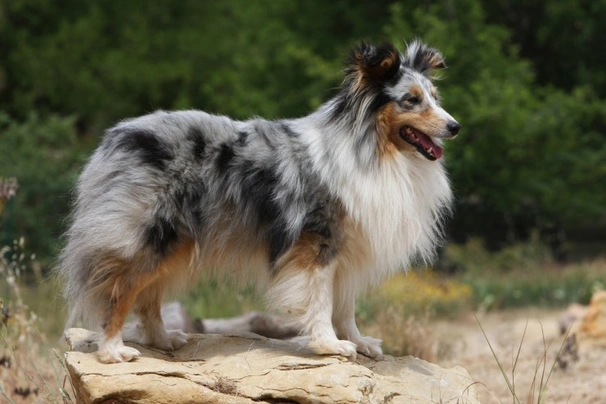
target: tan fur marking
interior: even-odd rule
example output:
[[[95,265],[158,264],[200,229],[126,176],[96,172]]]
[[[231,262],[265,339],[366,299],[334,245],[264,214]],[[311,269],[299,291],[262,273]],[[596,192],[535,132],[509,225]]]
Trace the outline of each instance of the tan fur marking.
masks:
[[[146,288],[145,293],[141,293],[137,296],[135,304],[135,312],[142,317],[143,322],[144,321],[149,318],[156,320],[161,321],[161,303],[163,292],[166,286],[160,278],[151,285]]]
[[[398,113],[398,108],[397,104],[392,102],[383,107],[377,114],[377,128],[379,136],[378,151],[381,156],[392,156],[399,151],[415,151],[415,148],[402,139],[399,132],[402,127],[409,126],[414,128],[430,136],[438,137],[442,133],[445,122],[431,109],[427,109],[417,112],[404,112]]]
[[[125,263],[113,266],[113,273],[108,275],[104,283],[105,293],[110,296],[110,301],[105,328],[106,339],[114,336],[121,330],[126,317],[135,303],[140,292],[154,283],[158,285],[155,291],[157,297],[148,299],[138,310],[149,310],[150,313],[159,318],[159,306],[158,302],[163,288],[158,282],[160,278],[170,275],[189,266],[191,255],[194,245],[193,240],[182,244],[165,260],[153,271],[134,272],[131,268],[127,268]]]
[[[392,52],[378,65],[380,66],[373,68],[373,72],[376,76],[383,77],[387,72],[387,71],[391,69],[394,64],[398,62],[398,56],[396,53]]]
[[[374,66],[368,66],[364,59],[364,55],[360,53],[356,53],[355,62],[355,78],[353,82],[353,88],[355,92],[359,92],[371,85],[373,81],[381,81],[387,73],[398,61],[398,53],[391,52],[388,56],[383,59],[380,63]]]
[[[378,140],[379,154],[382,156],[392,156],[399,151],[396,144],[391,140],[392,124],[394,113],[395,103],[390,103],[380,109],[380,110],[377,114],[377,128],[379,137]]]
[[[303,233],[295,244],[284,256],[280,258],[277,264],[279,271],[284,268],[303,269],[312,270],[319,267],[325,266],[328,262],[323,262],[321,248],[321,244],[326,241],[319,235],[311,233]]]
[[[106,338],[110,338],[116,335],[123,327],[124,321],[135,301],[139,293],[157,278],[157,272],[152,274],[140,275],[133,279],[127,277],[131,275],[122,276],[116,277],[111,293],[110,304],[108,312],[107,323],[104,328]]]
[[[412,85],[410,89],[410,94],[421,99],[423,98],[423,91],[420,87],[416,85]]]
[[[439,69],[444,68],[446,67],[443,56],[438,52],[435,52],[431,54],[432,55],[428,58],[428,62],[432,69]]]
[[[364,88],[366,84],[364,78],[364,57],[362,53],[356,51],[355,57],[355,61],[354,65],[355,69],[353,85],[353,90],[356,92],[360,92]]]
[[[400,128],[403,126],[410,126],[428,135],[429,136],[438,137],[442,135],[445,125],[445,121],[436,114],[434,110],[430,109],[426,109],[418,112],[412,112],[400,114],[394,122],[396,126]]]
[[[194,240],[190,240],[183,243],[167,258],[160,264],[158,268],[158,272],[163,276],[168,275],[183,269],[189,268],[195,244]]]
[[[383,157],[393,156],[400,151],[415,151],[414,147],[405,142],[399,135],[399,130],[402,126],[397,126],[397,120],[398,116],[396,103],[392,102],[383,107],[377,114],[377,128],[379,136],[378,144],[379,148],[378,153]]]

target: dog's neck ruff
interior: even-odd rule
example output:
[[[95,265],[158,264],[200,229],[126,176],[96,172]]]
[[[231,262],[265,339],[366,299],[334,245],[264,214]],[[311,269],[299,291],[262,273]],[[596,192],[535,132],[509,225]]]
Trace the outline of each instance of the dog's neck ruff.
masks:
[[[369,247],[369,262],[361,264],[372,266],[374,270],[387,274],[408,268],[415,259],[428,263],[434,258],[436,248],[442,240],[442,221],[450,208],[452,194],[447,175],[441,161],[431,161],[413,153],[408,153],[382,158],[376,154],[376,143],[363,144],[359,139],[360,135],[346,131],[344,127],[316,126],[314,130],[304,131],[313,161],[313,168],[332,192],[343,204],[349,217],[363,234]],[[370,154],[375,157],[368,165],[365,156]],[[377,134],[369,133],[364,138],[377,139]]]

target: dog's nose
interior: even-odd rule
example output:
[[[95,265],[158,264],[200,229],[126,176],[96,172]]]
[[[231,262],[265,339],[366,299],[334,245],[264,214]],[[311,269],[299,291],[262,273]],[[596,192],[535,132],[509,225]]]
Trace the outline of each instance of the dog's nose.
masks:
[[[450,133],[454,136],[456,136],[458,133],[461,127],[461,126],[458,122],[454,121],[452,121],[447,124],[447,128]]]

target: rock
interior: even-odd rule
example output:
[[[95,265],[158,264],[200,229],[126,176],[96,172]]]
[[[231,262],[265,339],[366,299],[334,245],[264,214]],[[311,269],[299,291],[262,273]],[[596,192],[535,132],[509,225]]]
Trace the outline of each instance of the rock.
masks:
[[[167,353],[135,344],[128,344],[142,351],[142,356],[135,361],[115,364],[100,364],[92,352],[96,349],[92,332],[81,329],[69,329],[65,335],[71,350],[65,354],[65,362],[79,403],[252,403],[456,403],[478,403],[475,385],[467,371],[460,367],[446,369],[413,357],[396,358],[387,356],[380,360],[374,360],[361,356],[355,361],[349,361],[337,356],[319,356],[312,353],[301,342],[270,339],[253,334],[225,336],[206,334],[192,334],[187,344],[176,352]]]
[[[606,291],[597,291],[592,297],[589,306],[584,306],[577,304],[570,305],[567,310],[559,319],[560,333],[568,335],[561,348],[556,360],[557,368],[566,369],[572,364],[578,362],[582,357],[589,358],[595,357],[596,348],[601,349],[606,348]]]
[[[574,334],[578,331],[581,319],[585,316],[587,311],[587,307],[578,303],[574,303],[569,305],[566,311],[560,316],[558,320],[558,324],[560,332],[560,335],[570,334]]]
[[[593,296],[587,310],[581,320],[577,333],[577,339],[581,345],[590,345],[606,347],[606,291],[598,291]]]

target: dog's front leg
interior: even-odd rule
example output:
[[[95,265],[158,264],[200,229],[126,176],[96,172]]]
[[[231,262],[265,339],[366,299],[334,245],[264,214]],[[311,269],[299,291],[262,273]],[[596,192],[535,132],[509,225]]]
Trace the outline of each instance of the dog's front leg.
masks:
[[[355,319],[355,308],[356,290],[355,285],[350,285],[344,277],[337,276],[335,280],[334,289],[334,310],[332,319],[338,338],[351,341],[357,346],[357,352],[376,359],[382,355],[381,340],[367,336],[363,336],[359,331]]]
[[[308,269],[296,268],[283,268],[274,280],[269,293],[270,302],[274,306],[282,309],[293,316],[295,320],[303,325],[303,333],[311,338],[309,345],[317,354],[334,354],[356,358],[356,344],[350,341],[338,339],[332,324],[332,316],[334,303],[333,288],[336,264],[332,263],[325,266],[317,266]]]
[[[310,345],[315,352],[322,354],[336,354],[356,358],[356,344],[346,340],[339,340],[332,325],[332,319],[334,304],[334,296],[335,264],[326,267],[318,268],[313,271],[311,275],[311,284],[309,304],[305,318],[303,322],[311,338]]]

